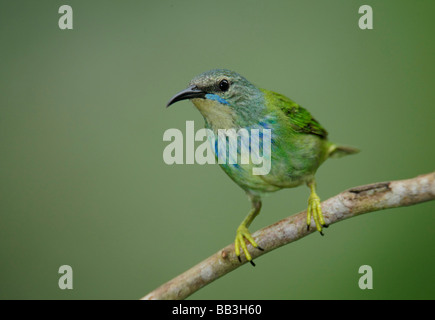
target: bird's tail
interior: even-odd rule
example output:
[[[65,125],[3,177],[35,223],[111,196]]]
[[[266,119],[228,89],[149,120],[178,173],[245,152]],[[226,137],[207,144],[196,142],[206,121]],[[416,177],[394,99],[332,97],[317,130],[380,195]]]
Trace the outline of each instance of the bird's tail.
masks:
[[[329,149],[328,151],[330,159],[331,158],[339,158],[344,156],[358,153],[360,150],[356,148],[348,146],[340,146],[333,144],[332,144]]]

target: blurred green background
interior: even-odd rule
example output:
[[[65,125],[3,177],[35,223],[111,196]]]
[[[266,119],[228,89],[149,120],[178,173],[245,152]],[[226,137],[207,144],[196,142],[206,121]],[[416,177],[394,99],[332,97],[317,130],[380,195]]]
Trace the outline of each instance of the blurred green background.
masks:
[[[185,130],[185,120],[194,120],[198,130],[204,121],[188,100],[165,110],[165,103],[194,76],[212,68],[228,68],[240,73],[257,85],[285,94],[310,110],[329,132],[332,141],[361,148],[361,154],[327,162],[317,171],[318,193],[324,200],[352,186],[388,180],[410,178],[434,170],[435,32],[435,1],[320,1],[2,1],[0,9],[0,299],[138,299],[233,241],[235,230],[250,208],[245,194],[215,165],[165,165],[162,156],[164,147],[163,132],[171,127]],[[190,299],[435,299],[434,201],[417,205],[368,214],[330,226],[325,237],[315,234],[256,259],[257,268],[245,265],[194,294]],[[262,212],[251,227],[252,232],[306,208],[308,188],[302,187],[271,194],[264,200]],[[73,6],[73,30],[58,29],[58,8],[65,3]],[[374,10],[374,30],[360,30],[358,8],[368,3]],[[74,270],[74,290],[60,290],[58,268],[66,263]],[[374,290],[361,290],[358,286],[360,265],[372,266]]]

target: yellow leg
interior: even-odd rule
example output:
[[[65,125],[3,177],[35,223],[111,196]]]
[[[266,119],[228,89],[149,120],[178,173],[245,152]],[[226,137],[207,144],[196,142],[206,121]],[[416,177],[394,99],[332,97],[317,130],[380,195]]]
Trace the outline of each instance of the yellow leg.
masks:
[[[247,246],[245,239],[254,247],[263,250],[255,241],[251,235],[248,229],[249,226],[255,218],[259,213],[261,208],[261,202],[259,198],[254,196],[250,196],[252,205],[252,208],[250,212],[237,229],[236,233],[235,244],[235,253],[241,263],[240,252],[241,254],[241,248],[246,258],[254,267],[255,265],[249,252]]]
[[[309,229],[311,222],[311,218],[312,216],[318,231],[319,231],[321,235],[323,235],[322,228],[323,227],[327,227],[323,216],[321,207],[320,203],[320,199],[316,193],[315,188],[316,186],[314,178],[313,180],[308,183],[307,184],[311,191],[310,196],[308,200],[307,217],[307,230]]]

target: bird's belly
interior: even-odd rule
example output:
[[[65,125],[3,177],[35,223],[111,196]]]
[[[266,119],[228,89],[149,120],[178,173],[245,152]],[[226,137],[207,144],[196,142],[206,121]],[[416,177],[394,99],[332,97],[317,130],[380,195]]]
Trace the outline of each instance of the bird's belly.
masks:
[[[305,135],[299,137],[293,141],[283,141],[277,140],[272,150],[272,162],[270,174],[263,176],[264,180],[273,185],[283,188],[290,188],[298,186],[311,180],[316,172],[318,168],[325,159],[325,146],[326,141],[319,138],[313,135]]]
[[[221,168],[226,172],[229,177],[241,187],[245,190],[260,192],[273,192],[281,189],[281,187],[269,184],[266,180],[264,180],[262,175],[254,175],[252,171],[254,167],[252,165],[238,164],[220,164]]]
[[[304,183],[312,177],[312,171],[307,169],[307,165],[306,161],[299,161],[294,154],[288,154],[282,155],[277,148],[272,144],[271,149],[270,170],[267,174],[261,175],[254,174],[254,168],[258,168],[258,165],[254,165],[251,161],[249,164],[242,164],[239,151],[237,159],[231,158],[229,162],[219,164],[228,176],[241,187],[246,190],[260,192],[273,192],[285,188],[290,188],[298,186]],[[292,156],[295,158],[290,159]],[[228,149],[226,151],[231,152]]]

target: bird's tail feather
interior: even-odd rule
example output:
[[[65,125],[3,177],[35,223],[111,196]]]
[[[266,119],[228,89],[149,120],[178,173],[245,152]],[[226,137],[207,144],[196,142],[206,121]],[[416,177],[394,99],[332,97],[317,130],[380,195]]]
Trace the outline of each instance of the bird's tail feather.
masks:
[[[341,146],[335,145],[333,144],[330,148],[329,153],[329,157],[332,158],[339,158],[344,156],[358,153],[360,150],[356,148],[348,146]]]

